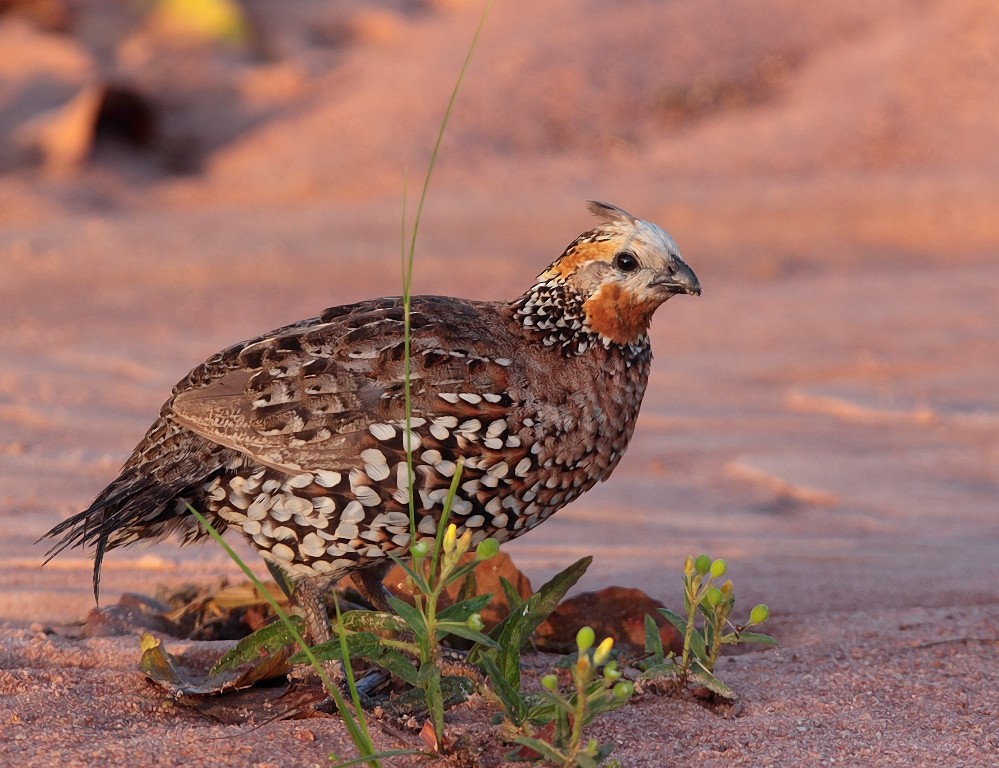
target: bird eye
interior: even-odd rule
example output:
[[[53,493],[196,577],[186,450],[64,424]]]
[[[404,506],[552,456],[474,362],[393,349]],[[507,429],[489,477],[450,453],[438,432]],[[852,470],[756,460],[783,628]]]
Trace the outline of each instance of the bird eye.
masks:
[[[616,255],[613,262],[614,266],[623,272],[631,272],[637,269],[639,265],[637,258],[631,252],[623,251]]]

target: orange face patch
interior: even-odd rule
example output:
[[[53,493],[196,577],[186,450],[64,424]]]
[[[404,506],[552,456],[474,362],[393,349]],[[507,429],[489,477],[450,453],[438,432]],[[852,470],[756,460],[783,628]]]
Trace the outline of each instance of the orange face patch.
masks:
[[[616,343],[625,344],[636,341],[647,332],[652,315],[658,307],[658,303],[643,300],[616,283],[608,283],[601,286],[599,290],[584,303],[583,307],[587,323],[591,330]]]
[[[587,263],[598,261],[610,262],[617,251],[612,241],[603,240],[595,242],[581,242],[574,245],[571,249],[540,276],[540,280],[549,280],[555,278],[565,278],[571,275],[580,266]]]

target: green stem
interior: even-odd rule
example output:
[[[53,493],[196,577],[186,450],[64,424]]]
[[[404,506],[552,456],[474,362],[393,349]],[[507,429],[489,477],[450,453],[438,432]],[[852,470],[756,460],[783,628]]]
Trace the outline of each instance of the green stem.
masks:
[[[687,595],[687,617],[682,656],[681,660],[683,673],[686,674],[689,669],[689,658],[691,641],[693,634],[698,602],[697,597],[699,582],[699,578],[695,576],[686,583]]]
[[[576,765],[576,756],[579,751],[582,737],[583,724],[585,717],[587,699],[586,692],[588,681],[584,674],[574,669],[573,674],[576,691],[576,698],[569,747],[565,764],[566,768]]]

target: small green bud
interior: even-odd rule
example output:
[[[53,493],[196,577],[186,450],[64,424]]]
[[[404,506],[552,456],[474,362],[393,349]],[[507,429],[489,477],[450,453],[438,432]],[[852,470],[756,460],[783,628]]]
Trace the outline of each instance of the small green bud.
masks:
[[[634,694],[634,685],[632,682],[625,680],[621,680],[615,684],[612,690],[612,695],[619,700],[627,700]]]
[[[477,612],[470,615],[466,621],[468,628],[474,631],[481,632],[485,626],[480,613]]]
[[[596,755],[599,748],[599,742],[595,739],[591,739],[588,743],[586,747],[586,754],[593,756]]]
[[[542,687],[550,691],[553,691],[557,690],[558,684],[558,677],[554,674],[548,674],[541,678],[540,680]]]
[[[422,558],[427,557],[430,553],[430,546],[425,540],[418,541],[410,547],[410,552],[413,558]]]
[[[763,604],[759,604],[754,606],[750,613],[749,623],[750,625],[763,624],[769,617],[769,609],[767,605]]]
[[[702,576],[708,573],[711,567],[711,560],[707,554],[701,554],[694,560],[694,568],[697,574]]]
[[[593,653],[593,662],[597,667],[603,664],[609,659],[613,644],[613,638],[609,637],[602,641]]]
[[[478,544],[476,551],[476,558],[480,561],[488,560],[497,554],[499,550],[499,543],[496,539],[490,538],[486,538]]]
[[[577,633],[576,640],[578,652],[582,655],[591,648],[595,641],[595,632],[590,626],[583,626]]]
[[[710,607],[716,607],[723,601],[723,594],[721,590],[715,587],[711,587],[706,593],[705,600]]]
[[[710,566],[710,573],[712,577],[719,578],[725,574],[727,570],[727,563],[722,559],[715,559]]]
[[[604,677],[608,680],[612,682],[619,679],[622,675],[615,660],[610,660],[604,667]]]

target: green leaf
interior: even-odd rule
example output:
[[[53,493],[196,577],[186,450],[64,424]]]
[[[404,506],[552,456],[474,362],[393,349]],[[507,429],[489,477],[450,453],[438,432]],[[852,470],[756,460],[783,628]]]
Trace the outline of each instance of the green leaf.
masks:
[[[509,580],[500,575],[500,583],[510,609],[511,613],[517,610],[526,601],[520,595],[516,587]]]
[[[599,764],[594,758],[587,754],[582,752],[578,752],[575,757],[576,765],[580,768],[599,768]]]
[[[403,619],[410,630],[421,639],[427,639],[427,634],[426,621],[424,616],[413,606],[400,599],[390,595],[387,599],[389,604],[392,609],[399,617]]]
[[[693,665],[689,674],[689,680],[703,686],[718,695],[729,700],[734,700],[738,698],[732,690],[707,670],[699,665]]]
[[[706,663],[708,657],[704,638],[700,632],[695,629],[691,634],[690,639],[690,646],[689,650],[700,660]],[[666,608],[661,608],[657,611],[666,618],[678,631],[682,635],[686,638],[687,622],[685,618]]]
[[[376,635],[367,632],[349,633],[345,637],[349,656],[353,658],[361,658],[388,671],[408,684],[415,686],[419,685],[417,669],[403,654],[393,648],[385,647]],[[314,647],[312,652],[319,661],[338,660],[342,658],[341,642],[338,637],[330,641]],[[300,653],[289,659],[290,663],[302,663],[306,657]]]
[[[420,683],[425,692],[428,709],[435,730],[436,748],[440,749],[440,740],[444,730],[444,699],[441,684],[441,670],[434,664],[424,664],[419,671]]]
[[[454,622],[439,622],[437,630],[437,641],[448,635],[453,635],[467,639],[480,645],[499,650],[502,647],[494,640],[481,632],[468,627],[467,624]]]
[[[686,618],[667,608],[658,608],[658,612],[674,626],[681,635],[685,635],[687,624]]]
[[[730,641],[726,640],[725,642],[738,643],[758,643],[777,646],[780,643],[773,637],[765,634],[752,632],[741,632],[734,640]]]
[[[514,725],[519,726],[523,723],[527,715],[527,706],[519,691],[512,687],[491,656],[485,655],[480,659],[481,666],[491,683],[494,691],[504,707],[506,716]]]
[[[708,654],[705,640],[701,633],[695,630],[690,636],[690,650],[701,663],[708,664]]]
[[[287,626],[282,622],[278,621],[267,625],[240,640],[233,648],[222,656],[209,671],[209,675],[214,675],[232,670],[246,663],[257,661],[263,656],[287,649],[294,644],[295,640]],[[301,618],[293,615],[290,619],[300,631],[303,623]]]
[[[389,613],[367,610],[353,610],[342,614],[340,623],[347,632],[381,632],[399,633],[407,628],[405,621],[400,617]]]
[[[383,649],[381,654],[376,658],[370,658],[371,662],[391,673],[408,684],[416,687],[418,683],[418,670],[403,654],[393,649]]]
[[[381,649],[379,638],[372,633],[366,632],[349,633],[345,637],[349,658],[371,658],[378,655]],[[342,659],[341,639],[337,637],[327,642],[312,647],[312,652],[318,661],[337,660]],[[309,663],[304,653],[300,652],[293,655],[289,661],[293,664]]]
[[[678,682],[682,677],[682,669],[679,664],[672,661],[663,662],[665,663],[650,666],[642,672],[638,679],[644,681],[665,681]]]
[[[452,604],[438,613],[438,619],[442,621],[453,621],[464,622],[474,613],[481,612],[488,604],[492,598],[491,594],[480,595]]]
[[[603,713],[617,709],[623,706],[629,702],[630,698],[620,698],[613,695],[611,691],[601,685],[600,689],[591,693],[587,697],[587,709],[586,713],[585,724],[589,724],[594,718]]]
[[[664,658],[664,651],[659,628],[654,619],[651,615],[647,614],[644,617],[645,639],[645,649],[646,653],[652,654],[652,661],[656,663],[661,663]]]
[[[582,577],[593,558],[588,556],[577,561],[554,577],[526,600],[521,607],[507,615],[489,634],[498,641],[502,649],[492,652],[499,667],[510,684],[516,690],[520,690],[520,650],[540,623],[546,619],[557,606],[567,592]],[[485,651],[482,646],[476,646],[469,652],[469,660],[474,664]]]

